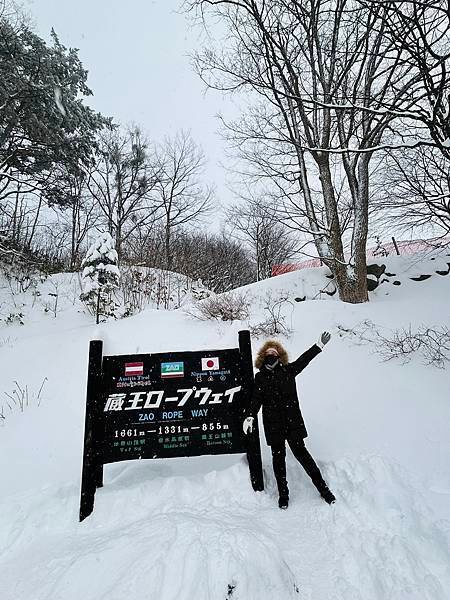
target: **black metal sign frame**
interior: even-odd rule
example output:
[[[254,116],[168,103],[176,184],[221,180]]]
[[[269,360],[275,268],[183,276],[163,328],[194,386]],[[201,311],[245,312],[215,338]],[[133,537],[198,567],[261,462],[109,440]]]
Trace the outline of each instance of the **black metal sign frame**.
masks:
[[[93,512],[96,488],[103,486],[103,468],[105,464],[126,460],[193,456],[215,454],[247,453],[251,483],[256,492],[264,488],[259,431],[256,423],[252,434],[243,435],[242,422],[251,397],[253,385],[253,372],[249,330],[239,331],[239,348],[188,352],[171,352],[162,354],[103,356],[101,339],[90,341],[83,461],[79,520],[83,520]]]

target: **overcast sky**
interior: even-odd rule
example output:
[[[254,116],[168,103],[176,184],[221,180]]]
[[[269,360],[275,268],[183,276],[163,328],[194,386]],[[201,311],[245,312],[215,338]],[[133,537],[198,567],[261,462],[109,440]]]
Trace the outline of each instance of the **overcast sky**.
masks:
[[[206,176],[208,181],[217,184],[218,200],[226,204],[232,195],[225,187],[226,174],[218,164],[223,158],[225,146],[218,133],[219,124],[215,116],[218,112],[234,111],[230,101],[223,99],[218,92],[205,92],[204,85],[193,71],[188,54],[200,44],[198,30],[193,28],[185,15],[178,13],[181,0],[49,0],[25,0],[25,5],[32,15],[37,32],[47,40],[53,27],[64,45],[79,48],[79,55],[85,68],[89,71],[88,84],[95,94],[88,101],[93,108],[125,124],[134,123],[141,125],[151,138],[158,140],[183,128],[190,130],[195,141],[201,144],[208,159]]]

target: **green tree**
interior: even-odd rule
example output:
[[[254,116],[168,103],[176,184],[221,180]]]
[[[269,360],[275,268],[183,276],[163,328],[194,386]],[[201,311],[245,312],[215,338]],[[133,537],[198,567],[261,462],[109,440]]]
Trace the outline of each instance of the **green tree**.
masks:
[[[109,121],[84,104],[84,98],[93,94],[86,83],[87,73],[79,59],[77,50],[64,47],[52,29],[52,44],[49,45],[31,30],[26,23],[0,15],[0,187],[19,181],[33,181],[36,186],[44,186],[55,167],[62,166],[72,172],[83,170],[90,162],[97,131],[106,125]],[[63,205],[67,198],[52,195],[51,201]]]
[[[91,314],[96,315],[96,323],[99,323],[100,315],[109,316],[114,316],[116,306],[114,301],[113,294],[119,285],[120,273],[117,263],[117,253],[114,247],[114,241],[109,233],[101,233],[88,250],[85,258],[82,263],[82,269],[81,277],[83,290],[80,299],[84,302]]]

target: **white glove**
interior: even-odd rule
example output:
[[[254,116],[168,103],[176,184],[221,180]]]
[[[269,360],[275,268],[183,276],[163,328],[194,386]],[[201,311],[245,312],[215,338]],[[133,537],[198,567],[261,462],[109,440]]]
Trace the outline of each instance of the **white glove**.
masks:
[[[248,417],[244,420],[243,424],[243,428],[244,434],[247,434],[249,430],[251,434],[253,430],[253,424],[254,418],[252,417]]]
[[[321,335],[317,343],[316,344],[320,347],[318,348],[323,349],[324,345],[328,343],[331,337],[331,335],[329,332],[325,331],[321,334]]]

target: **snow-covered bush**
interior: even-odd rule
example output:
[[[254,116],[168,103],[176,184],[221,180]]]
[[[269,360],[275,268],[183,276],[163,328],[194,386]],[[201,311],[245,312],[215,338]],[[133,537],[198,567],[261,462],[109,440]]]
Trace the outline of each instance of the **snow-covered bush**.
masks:
[[[192,284],[191,293],[193,298],[198,301],[203,300],[207,298],[211,295],[211,291],[206,288],[203,283],[201,279],[199,279],[194,283]]]
[[[415,330],[410,327],[408,329],[404,328],[395,331],[389,336],[378,334],[377,338],[377,348],[380,355],[386,360],[399,359],[405,362],[409,362],[415,353],[419,352],[425,360],[425,364],[433,365],[439,368],[445,368],[447,362],[450,361],[450,329],[445,326],[432,327],[422,326]]]
[[[276,295],[270,291],[265,295],[263,307],[266,318],[262,321],[253,325],[249,325],[251,335],[255,337],[269,337],[281,335],[288,337],[292,334],[292,328],[287,324],[286,311],[289,304],[293,311],[293,305],[286,294],[280,294]]]
[[[349,328],[339,325],[337,327],[340,337],[345,337],[356,345],[373,345],[374,351],[385,361],[396,359],[400,360],[405,364],[411,361],[414,355],[421,355],[425,364],[444,369],[450,360],[450,329],[445,325],[431,327],[422,325],[415,329],[411,325],[398,329],[390,330],[367,319]]]
[[[120,287],[120,296],[123,307],[122,316],[128,316],[139,312],[148,307],[167,310],[175,310],[191,298],[193,284],[189,278],[181,274],[163,270],[137,266],[123,266],[121,270]]]
[[[117,253],[114,247],[114,241],[109,233],[102,233],[90,247],[85,258],[82,263],[81,283],[82,287],[82,291],[80,298],[85,304],[91,314],[96,315],[96,319],[98,324],[100,315],[109,316],[116,316],[117,304],[114,297],[114,292],[118,288],[120,276],[120,272],[117,263],[118,258]]]
[[[248,294],[236,291],[218,295],[213,294],[205,299],[200,301],[195,302],[192,310],[187,311],[190,316],[203,321],[213,320],[220,321],[228,321],[245,320],[249,318],[251,303]]]
[[[24,325],[24,316],[23,312],[17,311],[13,311],[8,314],[4,320],[7,325],[16,324]]]

